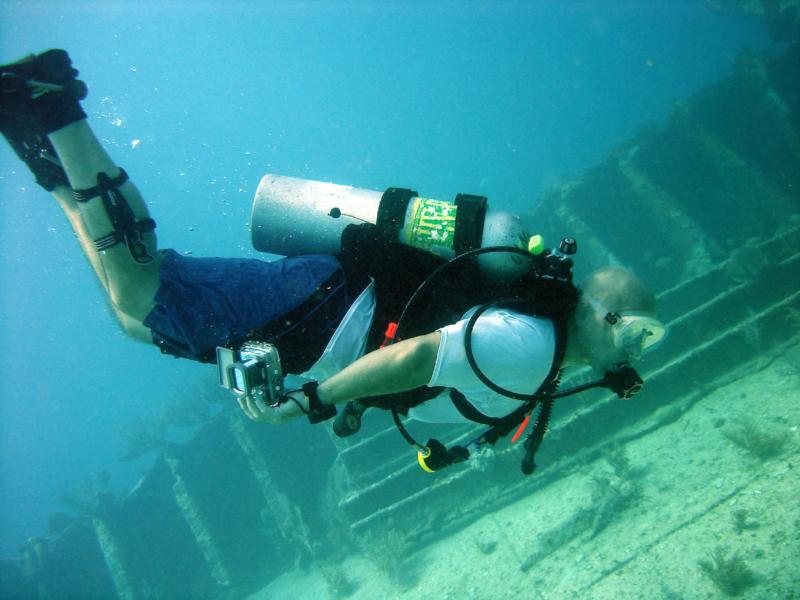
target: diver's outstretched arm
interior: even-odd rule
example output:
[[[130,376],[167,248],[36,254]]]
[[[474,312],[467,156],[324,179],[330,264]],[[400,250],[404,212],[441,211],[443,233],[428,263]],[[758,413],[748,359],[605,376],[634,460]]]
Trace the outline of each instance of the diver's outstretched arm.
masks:
[[[440,332],[436,331],[429,334],[407,339],[368,353],[320,384],[317,391],[320,401],[326,405],[340,404],[366,397],[405,392],[426,385],[430,382],[436,362],[441,336]],[[294,402],[286,402],[276,406],[259,405],[249,397],[240,398],[239,402],[242,409],[251,420],[262,423],[281,424],[308,413],[308,401],[303,394],[293,394]]]
[[[69,220],[88,259],[107,294],[116,315],[127,332],[135,338],[150,341],[149,330],[141,323],[152,308],[154,296],[159,284],[160,259],[153,230],[155,226],[137,189],[108,155],[90,128],[80,104],[87,92],[65,51],[55,50],[1,67],[0,128],[11,146],[36,176],[37,182],[54,196]]]

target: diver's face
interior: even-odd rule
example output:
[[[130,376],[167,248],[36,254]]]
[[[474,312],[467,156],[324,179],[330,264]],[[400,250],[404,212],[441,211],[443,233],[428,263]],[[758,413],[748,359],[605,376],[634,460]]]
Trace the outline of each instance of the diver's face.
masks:
[[[664,327],[652,314],[640,311],[609,312],[599,303],[593,301],[592,308],[584,315],[582,343],[587,361],[596,370],[602,373],[615,370],[622,364],[630,364],[640,358],[642,354],[656,347],[667,333]]]
[[[627,361],[626,353],[615,347],[612,333],[608,324],[604,321],[603,317],[592,311],[583,320],[581,331],[581,342],[586,360],[592,368],[600,374],[614,370],[620,364]]]

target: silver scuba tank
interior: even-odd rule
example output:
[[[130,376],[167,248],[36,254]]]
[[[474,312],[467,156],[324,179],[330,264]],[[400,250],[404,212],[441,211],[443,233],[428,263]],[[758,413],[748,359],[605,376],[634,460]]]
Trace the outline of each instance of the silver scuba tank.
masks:
[[[492,246],[526,247],[528,236],[519,216],[489,207],[485,197],[459,194],[454,202],[423,198],[412,190],[392,188],[382,192],[310,180],[267,174],[262,178],[254,198],[251,220],[251,237],[255,250],[288,256],[318,253],[338,253],[341,235],[347,225],[365,222],[396,231],[397,240],[402,243],[429,251],[447,260],[468,250]],[[523,257],[508,253],[496,253],[479,256],[480,265],[489,276],[504,278],[516,276],[529,266]]]

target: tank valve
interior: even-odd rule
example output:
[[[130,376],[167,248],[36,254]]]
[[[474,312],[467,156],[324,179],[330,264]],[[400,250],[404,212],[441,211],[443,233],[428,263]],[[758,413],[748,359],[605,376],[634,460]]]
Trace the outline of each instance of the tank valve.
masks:
[[[577,243],[575,239],[570,237],[565,237],[560,241],[559,245],[559,249],[562,254],[568,256],[574,255],[577,251]]]

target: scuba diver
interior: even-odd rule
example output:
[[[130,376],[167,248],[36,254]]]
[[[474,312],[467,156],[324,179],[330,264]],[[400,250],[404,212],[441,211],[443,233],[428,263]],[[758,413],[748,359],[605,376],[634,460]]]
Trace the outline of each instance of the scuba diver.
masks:
[[[289,255],[279,260],[196,258],[157,248],[154,220],[128,174],[111,159],[93,133],[81,104],[88,91],[64,50],[51,50],[0,68],[0,129],[15,152],[63,209],[125,332],[136,339],[155,344],[163,353],[217,365],[221,385],[232,391],[245,415],[257,423],[280,424],[304,415],[312,424],[332,419],[335,434],[348,437],[359,430],[363,413],[370,408],[390,409],[403,436],[417,449],[421,467],[429,472],[468,458],[465,447],[447,448],[435,439],[419,444],[406,430],[399,415],[430,422],[477,422],[489,427],[475,443],[492,443],[518,426],[517,438],[536,410],[535,424],[527,438],[523,472],[530,473],[555,399],[595,386],[608,387],[624,399],[643,385],[631,362],[660,343],[667,330],[656,318],[655,296],[632,272],[620,267],[607,267],[588,276],[578,289],[571,280],[576,241],[565,237],[556,249],[546,249],[538,235],[530,238],[508,216],[489,208],[484,197],[460,194],[454,203],[428,200],[407,189],[391,188],[381,193],[267,175],[262,181],[253,210],[252,239],[268,238],[261,249]],[[597,381],[564,391],[557,390],[562,369],[587,364],[603,376]],[[318,232],[304,241],[308,254],[284,245],[310,231]],[[282,228],[281,210],[293,226],[304,217],[312,221],[287,233]],[[332,199],[321,211],[322,197]]]

